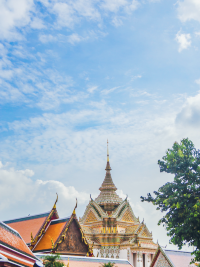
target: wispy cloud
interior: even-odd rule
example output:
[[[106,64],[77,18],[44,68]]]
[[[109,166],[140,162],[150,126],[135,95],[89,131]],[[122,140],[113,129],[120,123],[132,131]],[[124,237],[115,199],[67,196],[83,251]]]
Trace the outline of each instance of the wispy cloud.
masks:
[[[58,38],[57,37],[50,34],[44,35],[46,34],[41,34],[40,36],[39,34],[39,39],[42,43],[46,43],[56,41]]]
[[[90,93],[92,93],[98,89],[98,86],[91,86],[93,87],[90,87],[86,90]]]
[[[114,87],[110,89],[105,89],[101,91],[102,94],[107,95],[113,92],[120,87],[118,86],[119,87]]]

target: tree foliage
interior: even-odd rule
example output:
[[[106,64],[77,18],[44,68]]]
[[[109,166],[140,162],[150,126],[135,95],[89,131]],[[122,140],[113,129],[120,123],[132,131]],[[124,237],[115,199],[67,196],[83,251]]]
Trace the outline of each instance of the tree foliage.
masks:
[[[160,160],[157,161],[160,168],[160,172],[165,172],[173,174],[174,178],[173,182],[168,182],[157,190],[159,191],[154,191],[155,196],[154,197],[148,192],[147,197],[141,197],[142,201],[150,202],[164,213],[163,217],[159,220],[158,225],[163,224],[166,228],[168,236],[170,236],[170,242],[176,245],[181,249],[183,245],[187,244],[196,247],[195,252],[194,250],[195,260],[200,261],[200,151],[195,148],[193,142],[187,138],[182,140],[179,145],[176,141],[171,149],[168,149],[165,156]]]
[[[53,255],[51,254],[52,255],[47,255],[43,257],[44,262],[43,260],[43,262],[45,267],[63,267],[64,265],[64,264],[61,260],[60,255],[58,254]]]
[[[100,266],[102,267],[115,267],[115,263],[107,262],[109,263],[105,263]]]

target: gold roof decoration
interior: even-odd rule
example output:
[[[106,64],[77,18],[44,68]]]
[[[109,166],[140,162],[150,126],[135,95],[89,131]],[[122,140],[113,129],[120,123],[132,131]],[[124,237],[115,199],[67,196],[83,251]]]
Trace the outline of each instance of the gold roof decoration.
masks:
[[[107,143],[107,160],[106,169],[105,167],[106,173],[105,178],[100,188],[98,189],[101,191],[99,195],[95,200],[95,202],[99,204],[100,206],[104,206],[104,210],[105,208],[105,206],[114,205],[114,206],[118,206],[123,200],[119,197],[115,191],[118,190],[113,182],[110,171],[111,171],[110,163],[109,161],[109,157],[108,140]],[[112,207],[109,209],[108,207],[108,210],[112,209]]]

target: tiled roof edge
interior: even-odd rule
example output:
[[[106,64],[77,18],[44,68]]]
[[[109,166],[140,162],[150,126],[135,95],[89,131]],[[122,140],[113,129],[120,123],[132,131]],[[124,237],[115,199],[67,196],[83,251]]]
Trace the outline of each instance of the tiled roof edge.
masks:
[[[29,267],[29,266],[18,262],[10,259],[7,261],[18,265],[19,266]]]
[[[21,239],[22,239],[19,233],[15,230],[10,227],[4,223],[2,222],[0,222],[0,227],[1,227],[6,230],[13,234]]]
[[[27,253],[12,246],[0,240],[0,244],[1,244],[14,250],[25,255],[26,256],[27,256],[33,259],[36,259],[35,256]]]
[[[45,213],[33,215],[25,217],[15,219],[4,221],[5,224],[9,224],[11,223],[23,221],[35,219],[39,218],[46,217],[49,215],[50,211]]]

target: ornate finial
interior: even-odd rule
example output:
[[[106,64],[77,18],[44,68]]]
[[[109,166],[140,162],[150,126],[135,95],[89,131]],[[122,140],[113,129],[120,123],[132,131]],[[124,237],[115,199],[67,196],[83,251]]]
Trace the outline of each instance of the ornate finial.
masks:
[[[52,238],[51,237],[52,249],[54,248],[54,243]]]
[[[109,153],[108,142],[108,138],[107,140],[107,162],[109,162]]]
[[[75,210],[76,210],[78,202],[77,204],[77,197],[76,199],[76,203],[75,207],[73,211],[73,214],[76,214]]]
[[[33,235],[31,231],[31,243],[35,242],[34,241]]]
[[[58,194],[56,192],[57,197],[53,207],[55,209],[56,208],[56,204],[58,200]]]

